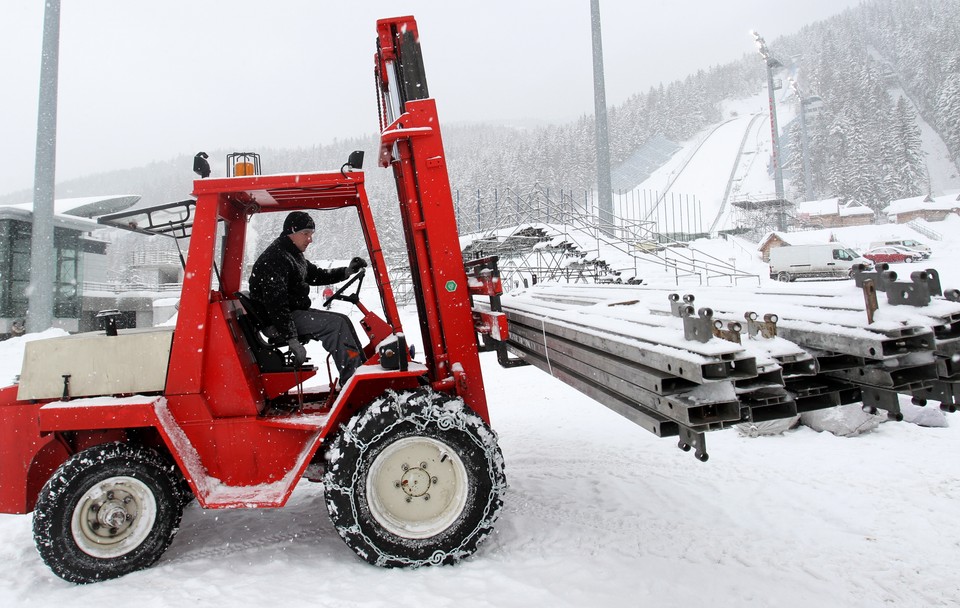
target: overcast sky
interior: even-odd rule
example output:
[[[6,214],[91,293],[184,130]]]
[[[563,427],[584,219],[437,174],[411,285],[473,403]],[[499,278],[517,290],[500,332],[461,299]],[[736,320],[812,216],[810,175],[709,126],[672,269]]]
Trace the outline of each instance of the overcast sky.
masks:
[[[372,70],[376,19],[412,13],[419,23],[428,83],[443,121],[565,121],[593,112],[589,0],[488,0],[466,3],[449,0],[331,2],[311,0],[169,0],[154,2],[123,0],[62,0],[61,23],[57,181],[97,172],[134,167],[180,154],[219,148],[242,150],[327,143],[333,139],[374,133],[377,123]],[[769,42],[857,4],[860,0],[806,0],[802,3],[761,0],[686,0],[682,2],[639,0],[601,0],[607,102],[612,106],[649,87],[756,52],[748,30],[757,29]],[[43,2],[39,0],[4,0],[0,9],[0,57],[4,57],[0,109],[0,194],[33,186]]]

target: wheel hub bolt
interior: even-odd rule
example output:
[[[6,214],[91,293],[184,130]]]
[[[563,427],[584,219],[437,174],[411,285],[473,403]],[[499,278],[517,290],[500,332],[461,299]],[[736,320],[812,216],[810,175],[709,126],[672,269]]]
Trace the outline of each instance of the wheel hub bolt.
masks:
[[[424,495],[429,489],[432,479],[422,468],[408,469],[402,477],[400,481],[400,486],[407,495],[413,497],[419,497]]]
[[[99,512],[98,517],[99,523],[105,526],[116,529],[122,525],[127,519],[127,511],[116,505],[111,505],[111,507],[107,509],[103,509]]]

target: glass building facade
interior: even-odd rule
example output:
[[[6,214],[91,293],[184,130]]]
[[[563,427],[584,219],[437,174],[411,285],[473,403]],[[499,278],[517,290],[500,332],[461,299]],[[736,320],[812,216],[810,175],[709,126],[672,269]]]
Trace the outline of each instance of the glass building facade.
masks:
[[[30,281],[31,240],[32,224],[28,221],[5,218],[0,220],[0,318],[26,318],[28,306],[28,289]],[[54,289],[54,318],[79,318],[81,309],[81,240],[79,231],[58,227],[54,227],[54,253],[56,257],[56,273]]]

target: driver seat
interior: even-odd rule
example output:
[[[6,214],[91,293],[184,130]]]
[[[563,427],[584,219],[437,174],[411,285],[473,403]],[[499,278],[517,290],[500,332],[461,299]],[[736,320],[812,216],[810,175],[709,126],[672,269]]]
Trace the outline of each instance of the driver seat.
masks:
[[[272,372],[291,371],[293,368],[287,364],[285,354],[279,349],[286,346],[286,342],[281,338],[277,329],[270,323],[263,305],[252,298],[247,293],[238,291],[234,294],[243,308],[243,314],[238,315],[238,322],[262,372]],[[312,338],[308,335],[299,335],[298,340],[303,344]]]

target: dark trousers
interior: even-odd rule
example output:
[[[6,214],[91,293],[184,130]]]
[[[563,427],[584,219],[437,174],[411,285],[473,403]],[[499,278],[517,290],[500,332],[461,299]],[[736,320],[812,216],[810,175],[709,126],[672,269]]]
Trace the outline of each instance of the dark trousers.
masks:
[[[308,336],[312,339],[320,341],[323,346],[332,356],[340,375],[340,385],[344,384],[364,360],[363,352],[353,324],[347,316],[336,312],[309,309],[307,310],[293,310],[291,314],[299,336]]]

